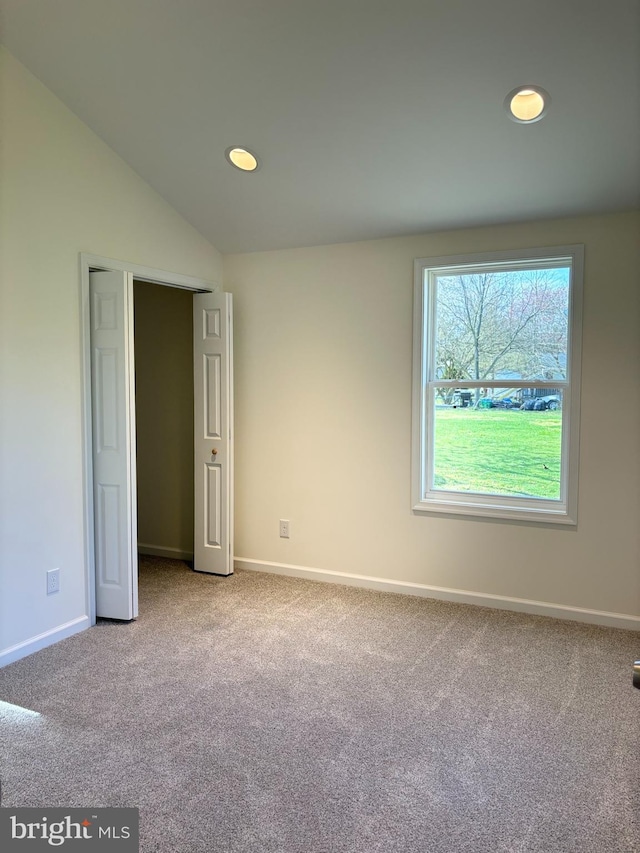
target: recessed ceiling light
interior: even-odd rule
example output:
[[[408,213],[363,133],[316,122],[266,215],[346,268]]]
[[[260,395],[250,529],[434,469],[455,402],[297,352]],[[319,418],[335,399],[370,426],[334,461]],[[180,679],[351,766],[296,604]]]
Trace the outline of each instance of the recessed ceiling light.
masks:
[[[249,150],[241,147],[233,146],[226,150],[225,155],[228,161],[236,168],[245,172],[255,172],[259,165],[257,157]]]
[[[550,95],[541,87],[530,85],[516,87],[505,98],[504,105],[511,119],[518,123],[529,124],[540,120],[547,112],[550,102]]]

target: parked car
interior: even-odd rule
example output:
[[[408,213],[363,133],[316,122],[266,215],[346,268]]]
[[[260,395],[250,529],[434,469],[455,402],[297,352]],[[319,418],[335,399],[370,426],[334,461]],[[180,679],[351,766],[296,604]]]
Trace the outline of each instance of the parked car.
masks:
[[[528,398],[522,403],[521,408],[526,411],[531,411],[558,410],[561,406],[561,398],[557,395],[546,395],[546,396],[535,398]]]
[[[551,410],[557,410],[561,408],[561,399],[559,395],[548,395],[543,397],[539,398],[545,405],[545,408]]]

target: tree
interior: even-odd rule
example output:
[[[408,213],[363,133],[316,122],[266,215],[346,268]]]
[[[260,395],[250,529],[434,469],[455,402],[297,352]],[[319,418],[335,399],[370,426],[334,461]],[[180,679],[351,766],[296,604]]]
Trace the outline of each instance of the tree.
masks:
[[[496,379],[499,373],[530,379],[545,378],[549,373],[563,376],[567,342],[568,280],[564,269],[539,269],[499,272],[493,271],[438,278],[437,303],[437,339],[436,348],[438,375],[443,379]],[[480,396],[477,388],[476,402]]]

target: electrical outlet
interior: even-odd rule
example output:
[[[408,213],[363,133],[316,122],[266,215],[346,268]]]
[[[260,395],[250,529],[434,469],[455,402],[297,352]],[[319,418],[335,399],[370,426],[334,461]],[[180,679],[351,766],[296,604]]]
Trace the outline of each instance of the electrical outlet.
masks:
[[[56,568],[57,569],[47,570],[47,595],[50,595],[59,592],[60,588],[60,579],[59,574],[60,570]]]
[[[290,521],[288,520],[281,519],[279,523],[280,534],[280,538],[290,538]]]

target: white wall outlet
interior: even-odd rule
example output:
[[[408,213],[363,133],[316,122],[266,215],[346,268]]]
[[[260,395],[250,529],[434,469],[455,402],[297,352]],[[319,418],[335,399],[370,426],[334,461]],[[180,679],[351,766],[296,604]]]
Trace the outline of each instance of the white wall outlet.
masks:
[[[279,523],[280,538],[290,538],[290,521],[288,520],[281,519]]]
[[[56,568],[57,569],[47,570],[47,595],[50,595],[59,592],[60,588],[60,579],[59,574],[60,570]]]

